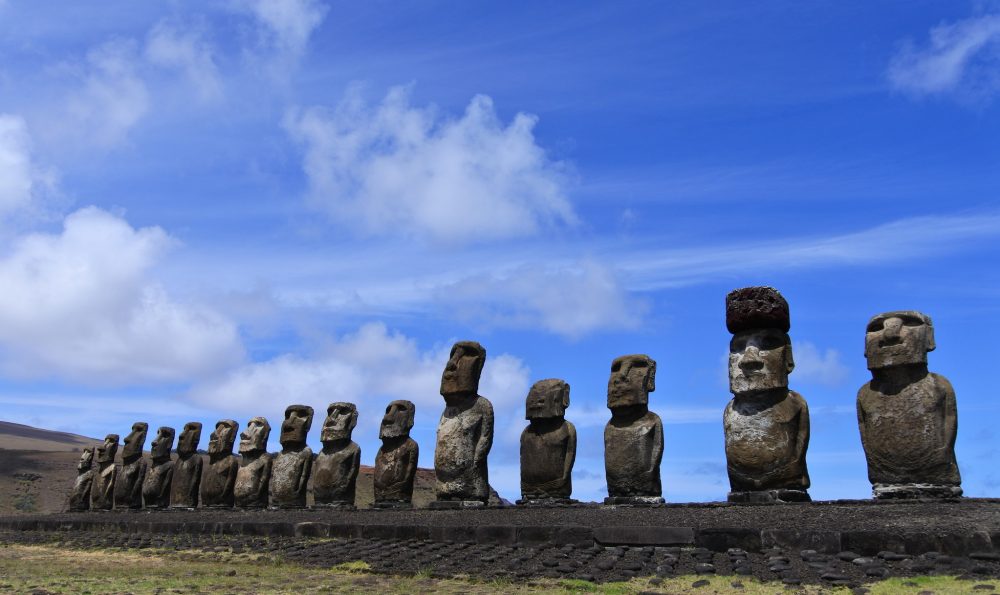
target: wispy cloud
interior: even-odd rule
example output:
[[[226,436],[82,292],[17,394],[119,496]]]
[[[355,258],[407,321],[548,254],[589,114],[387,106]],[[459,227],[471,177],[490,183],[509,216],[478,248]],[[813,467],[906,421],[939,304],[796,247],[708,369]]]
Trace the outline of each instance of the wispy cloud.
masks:
[[[155,65],[180,71],[193,86],[198,97],[203,101],[214,101],[222,96],[222,82],[217,68],[213,49],[199,28],[190,24],[179,26],[166,21],[162,21],[152,28],[147,37],[144,53],[147,60]]]
[[[300,60],[306,49],[311,36],[324,20],[329,8],[317,0],[238,0],[234,4],[240,11],[252,15],[257,25],[257,45],[260,52],[257,57],[275,77],[280,78],[287,76],[289,70]]]
[[[801,382],[820,385],[834,388],[840,386],[847,380],[849,373],[847,366],[843,364],[841,354],[838,350],[829,348],[822,350],[813,343],[808,341],[795,341],[793,345],[793,356],[795,363],[793,382],[797,383]]]
[[[433,108],[410,107],[407,88],[392,89],[378,106],[369,106],[355,87],[335,109],[312,108],[287,114],[285,128],[305,149],[304,169],[308,177],[312,201],[346,227],[376,235],[409,235],[447,242],[469,242],[532,235],[544,226],[577,222],[566,193],[568,178],[565,164],[550,160],[531,134],[536,118],[520,113],[506,126],[498,119],[489,96],[475,96],[459,119],[443,117]]]
[[[24,119],[18,116],[0,113],[0,217],[5,217],[15,212],[32,209],[42,196],[53,191],[55,187],[55,174],[53,170],[40,167],[32,158],[32,142]]]
[[[890,82],[897,89],[917,96],[962,91],[981,97],[990,97],[1000,91],[1000,14],[988,14],[952,23],[943,23],[931,29],[929,44],[924,47],[918,47],[911,42],[905,43],[891,60],[887,74]]]

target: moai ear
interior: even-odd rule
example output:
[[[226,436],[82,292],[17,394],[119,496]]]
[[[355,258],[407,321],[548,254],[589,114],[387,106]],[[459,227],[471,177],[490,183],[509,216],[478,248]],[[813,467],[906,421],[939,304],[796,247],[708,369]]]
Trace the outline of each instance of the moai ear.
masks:
[[[794,370],[795,364],[793,356],[791,343],[789,342],[785,349],[785,356],[786,374],[790,374]]]
[[[655,386],[656,363],[653,359],[649,359],[648,374],[647,373],[646,388],[647,392],[655,392]]]
[[[358,418],[358,413],[357,409],[354,409],[351,414],[349,425],[349,429],[354,430],[357,424]]]
[[[562,392],[562,406],[564,410],[568,408],[570,403],[570,386],[568,383],[564,383],[564,389]]]
[[[929,352],[935,350],[936,346],[934,334],[934,330],[932,322],[930,317],[925,315],[926,320],[927,332],[927,351]]]

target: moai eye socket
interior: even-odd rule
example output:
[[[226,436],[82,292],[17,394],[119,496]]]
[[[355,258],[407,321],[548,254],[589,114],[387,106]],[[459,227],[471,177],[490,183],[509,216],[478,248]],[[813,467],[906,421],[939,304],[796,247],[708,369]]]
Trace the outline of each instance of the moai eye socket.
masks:
[[[621,368],[621,363],[620,361],[616,361],[612,363],[611,370],[613,372],[619,372]]]
[[[869,323],[867,327],[866,332],[877,332],[883,330],[885,319],[880,317],[873,320]]]

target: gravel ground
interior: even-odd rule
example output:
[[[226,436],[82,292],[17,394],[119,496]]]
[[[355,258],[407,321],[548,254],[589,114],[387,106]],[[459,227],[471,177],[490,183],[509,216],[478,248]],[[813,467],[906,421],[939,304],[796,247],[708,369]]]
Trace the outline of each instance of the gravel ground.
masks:
[[[704,528],[807,529],[817,531],[862,531],[891,530],[901,533],[1000,531],[1000,499],[968,499],[951,502],[911,502],[837,501],[773,505],[677,504],[651,508],[610,508],[592,504],[569,508],[501,508],[470,510],[373,510],[339,511],[317,510],[258,511],[222,510],[114,512],[11,516],[0,517],[0,521],[33,518],[62,520],[105,519],[109,521],[154,520],[213,522],[279,521],[294,522],[313,521],[344,524],[465,526],[502,525],[533,526],[579,525],[592,527],[615,526],[652,526]]]
[[[131,550],[158,549],[212,553],[225,552],[236,554],[265,553],[305,566],[330,567],[346,562],[365,561],[373,572],[395,575],[411,575],[420,571],[437,578],[465,575],[487,579],[498,578],[521,580],[537,577],[572,578],[597,582],[624,580],[638,576],[657,577],[690,576],[694,582],[702,575],[732,576],[735,582],[747,576],[786,584],[815,583],[856,587],[882,578],[945,574],[996,587],[1000,582],[1000,554],[953,557],[930,553],[914,557],[885,552],[867,559],[845,551],[831,556],[808,551],[769,550],[761,553],[749,553],[737,550],[717,554],[701,548],[611,547],[580,547],[576,546],[524,547],[406,540],[334,540],[195,535],[129,534],[98,532],[61,533],[25,531],[21,532],[0,532],[0,544],[33,544],[82,549],[94,548]]]

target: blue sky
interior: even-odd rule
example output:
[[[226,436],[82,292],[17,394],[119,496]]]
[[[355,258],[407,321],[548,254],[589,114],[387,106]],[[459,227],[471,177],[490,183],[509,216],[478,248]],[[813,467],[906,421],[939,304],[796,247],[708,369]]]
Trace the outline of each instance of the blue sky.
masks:
[[[362,413],[355,435],[367,465],[374,461],[378,421],[390,399],[413,399],[422,466],[432,467],[434,431],[443,403],[436,389],[452,341],[475,338],[489,351],[481,389],[497,410],[497,435],[490,459],[491,481],[510,500],[518,496],[518,443],[526,391],[535,380],[558,376],[572,385],[569,414],[580,432],[574,496],[589,500],[604,497],[602,433],[609,362],[619,354],[647,353],[659,362],[651,408],[665,419],[664,494],[669,501],[723,500],[727,491],[721,417],[726,402],[724,296],[732,288],[762,283],[778,287],[790,302],[795,369],[789,382],[810,404],[813,434],[808,456],[814,499],[857,498],[871,493],[854,413],[856,391],[869,377],[863,356],[864,324],[876,312],[916,308],[934,318],[937,342],[929,367],[952,380],[959,406],[958,458],[968,496],[998,495],[995,366],[1000,309],[1000,5],[992,2],[698,2],[540,3],[270,1],[45,3],[0,1],[0,402],[7,420],[91,435],[125,432],[137,418],[156,426],[267,416],[275,426],[287,404],[302,402],[317,408],[312,447],[329,401],[354,400]]]

